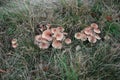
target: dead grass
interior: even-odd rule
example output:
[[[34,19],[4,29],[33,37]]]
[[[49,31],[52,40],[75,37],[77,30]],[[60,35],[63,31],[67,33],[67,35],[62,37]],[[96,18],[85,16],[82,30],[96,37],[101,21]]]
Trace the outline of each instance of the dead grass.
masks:
[[[2,69],[6,71],[7,72],[0,73],[0,79],[3,80],[119,80],[120,78],[120,39],[119,41],[120,35],[120,21],[119,23],[120,16],[119,18],[120,13],[119,10],[120,8],[118,4],[120,2],[117,0],[103,0],[97,1],[99,0],[94,0],[95,4],[91,5],[83,5],[81,1],[80,0],[76,0],[76,2],[72,3],[68,3],[63,0],[59,0],[63,2],[55,3],[57,6],[53,13],[51,10],[47,12],[46,8],[41,4],[37,5],[33,5],[28,2],[25,0],[22,2],[17,2],[15,1],[11,3],[7,3],[7,4],[0,7],[0,69]],[[42,50],[37,47],[34,43],[35,30],[38,23],[42,22],[40,21],[43,21],[51,23],[54,25],[62,25],[66,30],[66,32],[68,32],[70,37],[71,37],[73,42],[70,46],[66,46],[61,50],[50,48],[46,50]],[[75,33],[76,32],[81,30],[85,27],[91,24],[93,22],[99,23],[99,27],[102,31],[101,35],[102,39],[95,44],[91,44],[87,42],[82,42],[77,40],[73,37]],[[12,48],[10,41],[15,37],[18,41],[19,46],[15,49]],[[105,17],[109,16],[113,19],[108,19]],[[110,38],[105,38],[103,37],[107,36]],[[19,5],[20,3],[22,6],[21,8]],[[51,13],[49,17],[49,12]],[[51,17],[52,14],[53,17]]]

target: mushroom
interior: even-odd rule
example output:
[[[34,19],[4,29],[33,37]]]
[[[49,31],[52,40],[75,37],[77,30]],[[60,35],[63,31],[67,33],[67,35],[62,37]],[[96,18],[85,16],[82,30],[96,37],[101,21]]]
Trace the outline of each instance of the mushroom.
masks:
[[[14,48],[17,48],[18,44],[19,43],[16,43],[12,44],[13,49]]]
[[[81,33],[81,38],[79,38],[83,41],[86,41],[87,40],[87,36],[83,33]]]
[[[42,35],[36,35],[35,37],[35,41],[40,42],[42,37]]]
[[[50,45],[49,43],[40,43],[39,46],[39,48],[44,49],[48,49]]]
[[[12,42],[12,47],[15,48],[17,48],[18,45],[17,40],[18,39],[12,39],[11,44]]]
[[[81,34],[82,33],[78,32],[74,34],[76,35],[74,37],[77,39],[81,39]]]
[[[93,30],[95,33],[101,33],[100,29],[96,28]]]
[[[60,41],[64,39],[64,34],[60,32],[57,32],[52,36],[56,38],[56,40],[60,40]]]
[[[51,28],[51,32],[54,33],[57,31],[57,28]]]
[[[60,41],[54,40],[52,44],[52,48],[53,47],[57,49],[61,49],[62,47],[62,43]]]
[[[99,26],[95,23],[92,23],[91,26],[93,29],[97,29],[98,27]]]
[[[71,44],[71,42],[72,42],[70,38],[66,38],[65,41],[66,44]]]
[[[96,39],[100,40],[102,38],[100,36],[96,34],[95,37]]]
[[[88,29],[85,29],[84,32],[86,35],[90,35],[93,34],[93,31]]]
[[[42,33],[42,38],[43,38],[49,41],[52,41],[52,32],[48,29],[46,30]]]
[[[13,44],[17,43],[17,39],[12,39],[11,43]]]
[[[57,30],[61,32],[65,31],[64,30],[64,28],[62,27],[57,27]]]
[[[88,36],[88,41],[92,43],[96,43],[97,39],[93,36]]]

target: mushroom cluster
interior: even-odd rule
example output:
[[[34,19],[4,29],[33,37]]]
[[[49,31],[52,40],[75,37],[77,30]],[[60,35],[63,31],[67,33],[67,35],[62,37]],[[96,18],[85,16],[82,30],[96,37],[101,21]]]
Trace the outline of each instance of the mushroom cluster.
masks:
[[[86,41],[87,40],[91,43],[96,43],[96,41],[101,39],[99,35],[101,33],[100,29],[99,29],[97,24],[96,23],[92,23],[92,24],[84,29],[80,32],[75,33],[75,36],[73,36],[77,39],[81,39],[79,40]]]
[[[48,49],[51,44],[53,48],[60,49],[63,47],[63,42],[67,44],[70,44],[71,43],[71,39],[70,38],[66,38],[66,37],[68,33],[64,32],[64,28],[62,27],[60,27],[52,28],[50,24],[48,24],[42,27],[40,27],[40,29],[42,33],[38,35],[35,36],[34,42],[39,48],[44,49]],[[44,28],[45,27],[47,28]]]

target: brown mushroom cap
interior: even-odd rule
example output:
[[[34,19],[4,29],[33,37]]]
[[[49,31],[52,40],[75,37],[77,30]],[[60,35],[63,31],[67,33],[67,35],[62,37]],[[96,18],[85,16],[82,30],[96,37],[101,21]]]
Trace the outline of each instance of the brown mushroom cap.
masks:
[[[96,28],[94,30],[95,33],[101,33],[100,29]]]
[[[92,22],[91,27],[95,29],[99,27],[98,26],[96,23],[93,23]]]
[[[44,49],[48,49],[50,45],[49,43],[40,43],[39,46],[39,48]]]
[[[57,32],[52,36],[56,38],[56,40],[60,40],[60,41],[64,39],[64,34],[60,32]]]
[[[92,30],[84,30],[84,32],[86,35],[90,35],[94,33],[93,32]]]
[[[57,31],[57,28],[51,28],[51,32],[54,33],[58,32]]]
[[[77,39],[81,39],[82,41],[86,41],[87,39],[87,35],[83,33],[78,32],[78,33],[75,34],[75,38]]]
[[[70,38],[66,38],[65,41],[66,44],[71,44],[71,42],[72,42]]]
[[[92,43],[96,43],[97,39],[93,36],[88,36],[88,41]]]
[[[42,38],[49,40],[47,41],[52,41],[52,34],[51,30],[48,29],[46,30],[42,33]]]
[[[52,44],[53,47],[57,49],[61,49],[62,47],[62,43],[60,41],[54,40]]]
[[[42,37],[42,35],[36,35],[35,37],[35,41],[40,42]]]
[[[13,49],[14,48],[17,48],[19,46],[17,45],[19,44],[16,43],[12,44]]]
[[[87,35],[86,35],[83,33],[81,33],[81,38],[79,38],[83,41],[86,41],[87,39]]]
[[[100,40],[102,38],[100,36],[96,34],[95,37],[96,39]]]
[[[17,39],[12,39],[11,43],[13,44],[17,43]]]
[[[65,31],[64,30],[64,28],[62,27],[57,27],[57,30],[61,32]]]
[[[81,34],[82,33],[78,32],[74,34],[76,35],[74,37],[77,39],[81,39]]]

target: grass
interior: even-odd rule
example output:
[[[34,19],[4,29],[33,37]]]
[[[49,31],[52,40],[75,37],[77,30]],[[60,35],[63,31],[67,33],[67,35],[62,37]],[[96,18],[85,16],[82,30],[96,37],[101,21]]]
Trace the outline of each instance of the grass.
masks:
[[[50,11],[46,7],[45,8],[43,3],[39,3],[35,5],[31,4],[29,1],[25,0],[21,2],[15,0],[8,2],[4,2],[4,5],[1,5],[0,10],[0,69],[2,69],[6,71],[5,73],[0,73],[0,80],[119,80],[120,78],[120,42],[119,37],[120,39],[120,32],[119,11],[120,7],[118,3],[120,3],[119,0],[108,0],[110,1],[104,0],[95,0],[92,5],[83,5],[82,1],[80,0],[72,0],[70,1],[74,1],[69,3],[65,0],[59,0],[58,3],[54,3],[58,6],[57,7],[52,9],[50,7]],[[69,37],[73,38],[72,39],[72,44],[69,46],[66,45],[63,49],[59,50],[51,48],[44,50],[39,49],[34,43],[35,30],[38,23],[39,23],[43,21],[48,22],[53,24],[56,25],[62,25],[69,34]],[[93,44],[86,42],[79,41],[77,40],[72,37],[76,32],[81,30],[85,27],[91,24],[93,22],[94,22],[98,23],[99,27],[101,30],[101,35],[100,35],[102,39],[95,44]],[[18,41],[19,46],[15,49],[12,48],[10,41],[15,37]],[[113,19],[108,19],[105,17],[109,16]],[[108,36],[110,37],[107,39],[103,37]]]

